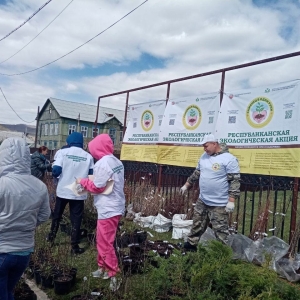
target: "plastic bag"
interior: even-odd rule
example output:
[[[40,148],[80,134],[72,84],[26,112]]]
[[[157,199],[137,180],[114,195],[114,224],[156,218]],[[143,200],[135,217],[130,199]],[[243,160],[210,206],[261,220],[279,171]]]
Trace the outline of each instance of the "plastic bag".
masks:
[[[255,246],[253,240],[252,240],[244,235],[240,234],[232,234],[234,235],[229,235],[228,240],[228,246],[232,247],[233,253],[233,258],[235,259],[239,259],[244,260],[250,262],[252,262],[254,256],[254,252]]]
[[[166,232],[170,231],[170,230],[172,226],[172,220],[167,218],[160,214],[158,214],[154,219],[152,224],[151,227],[151,228],[157,232]]]
[[[172,235],[172,239],[180,239],[187,235],[190,231],[193,223],[193,220],[186,220],[186,215],[184,214],[175,214],[173,217],[172,222],[173,230]]]
[[[155,218],[155,216],[151,216],[143,217],[139,216],[142,214],[140,213],[136,213],[135,216],[136,217],[132,220],[140,226],[144,228],[147,228],[152,226],[154,218]]]
[[[214,231],[209,227],[208,226],[205,232],[204,232],[200,238],[199,243],[203,244],[203,245],[207,244],[207,242],[212,240],[216,240],[216,237]]]

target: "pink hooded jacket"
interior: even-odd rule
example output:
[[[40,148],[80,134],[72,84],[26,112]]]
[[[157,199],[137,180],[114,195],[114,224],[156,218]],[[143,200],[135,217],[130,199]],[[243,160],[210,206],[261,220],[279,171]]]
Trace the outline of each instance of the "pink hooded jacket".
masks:
[[[90,181],[89,179],[82,179],[80,182],[83,187],[94,194],[94,204],[97,209],[99,220],[113,217],[119,215],[123,215],[125,210],[124,180],[124,167],[121,161],[113,155],[113,143],[108,134],[101,134],[92,140],[89,144],[89,149],[92,156],[98,160],[94,167],[94,181]],[[114,183],[112,191],[110,194],[102,194],[109,179],[112,179]]]
[[[103,157],[107,155],[112,155],[114,150],[113,142],[108,134],[101,134],[97,136],[90,142],[89,142],[88,146],[90,154],[96,159],[99,160]],[[88,179],[89,178],[83,178],[85,179],[81,179],[80,184],[87,190],[95,194],[101,193],[105,190],[105,186],[103,187],[99,187],[95,186],[94,182]]]

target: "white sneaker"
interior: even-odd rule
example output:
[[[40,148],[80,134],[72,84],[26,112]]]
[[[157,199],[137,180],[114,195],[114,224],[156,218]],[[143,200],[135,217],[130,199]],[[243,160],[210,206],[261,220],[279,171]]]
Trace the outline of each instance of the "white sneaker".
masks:
[[[109,273],[103,270],[104,269],[99,268],[99,269],[91,273],[93,277],[98,278],[106,279],[110,278],[108,274]]]
[[[121,278],[113,277],[112,278],[111,276],[110,285],[109,287],[111,291],[116,292],[120,287],[122,280]]]

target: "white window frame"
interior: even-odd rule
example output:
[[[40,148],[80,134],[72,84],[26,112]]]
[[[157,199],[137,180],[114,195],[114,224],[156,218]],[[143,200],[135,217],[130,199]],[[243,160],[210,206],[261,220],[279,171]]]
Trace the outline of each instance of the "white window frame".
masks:
[[[93,138],[97,136],[99,133],[99,128],[97,128],[93,127],[92,130],[92,136]],[[96,131],[96,136],[95,134]]]
[[[52,123],[50,123],[49,130],[49,135],[53,135],[53,130],[54,132],[53,128],[54,130],[54,124]]]
[[[76,125],[72,124],[69,124],[68,132],[68,136],[69,135],[76,131]]]
[[[88,135],[88,127],[86,126],[81,126],[81,132],[83,136],[83,137],[87,137]]]
[[[54,126],[54,135],[58,135],[59,129],[59,123],[55,123]]]
[[[46,124],[48,123],[44,124],[44,135],[47,136],[48,134],[48,124]]]
[[[116,129],[114,128],[110,128],[109,131],[109,135],[112,140],[114,145],[115,145],[116,139]],[[114,134],[111,133],[112,131],[113,133]]]

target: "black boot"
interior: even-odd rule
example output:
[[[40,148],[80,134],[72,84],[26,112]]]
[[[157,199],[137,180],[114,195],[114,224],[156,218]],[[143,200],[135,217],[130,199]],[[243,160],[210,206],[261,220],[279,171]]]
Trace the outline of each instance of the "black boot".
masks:
[[[53,233],[49,233],[46,238],[46,241],[50,243],[51,246],[53,246],[55,238],[55,235]]]

